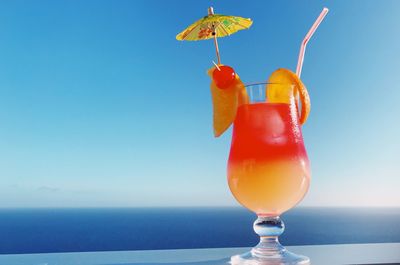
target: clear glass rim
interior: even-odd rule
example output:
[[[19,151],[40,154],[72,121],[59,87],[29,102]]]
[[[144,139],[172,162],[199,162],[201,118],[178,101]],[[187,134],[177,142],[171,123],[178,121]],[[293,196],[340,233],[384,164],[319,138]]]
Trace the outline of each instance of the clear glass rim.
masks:
[[[285,84],[289,84],[293,85],[292,83],[288,83],[274,82],[259,82],[255,83],[250,83],[243,85],[247,88],[248,87],[254,86],[265,85],[274,85]]]

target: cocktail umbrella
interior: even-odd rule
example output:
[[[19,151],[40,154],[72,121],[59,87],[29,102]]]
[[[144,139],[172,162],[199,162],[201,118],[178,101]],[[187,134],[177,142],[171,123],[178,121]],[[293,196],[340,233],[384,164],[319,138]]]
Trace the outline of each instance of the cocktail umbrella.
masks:
[[[204,40],[214,38],[215,47],[218,60],[218,64],[220,64],[220,57],[217,38],[220,37],[224,37],[232,34],[240,30],[244,29],[248,29],[253,23],[251,19],[234,16],[229,16],[225,15],[215,14],[211,6],[208,10],[208,15],[202,18],[195,22],[180,33],[176,37],[177,40],[184,40],[191,41]]]

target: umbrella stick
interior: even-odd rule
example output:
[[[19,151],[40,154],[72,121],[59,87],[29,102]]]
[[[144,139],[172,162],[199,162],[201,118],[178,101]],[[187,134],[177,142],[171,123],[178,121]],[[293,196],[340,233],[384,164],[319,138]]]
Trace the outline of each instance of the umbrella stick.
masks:
[[[220,61],[219,47],[218,46],[216,27],[214,30],[214,42],[216,49],[216,53],[218,61],[218,64],[222,63]],[[209,16],[214,15],[214,12],[213,7],[209,7],[208,10],[208,14]]]
[[[218,43],[216,35],[214,35],[214,42],[216,49],[216,53],[218,61],[218,64],[221,64],[219,50]]]

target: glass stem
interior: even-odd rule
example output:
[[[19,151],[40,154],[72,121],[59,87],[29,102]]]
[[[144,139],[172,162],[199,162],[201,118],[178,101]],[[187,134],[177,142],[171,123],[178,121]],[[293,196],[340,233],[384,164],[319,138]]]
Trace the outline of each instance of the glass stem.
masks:
[[[284,247],[279,242],[278,238],[283,232],[285,227],[282,221],[279,216],[258,216],[258,219],[254,222],[253,227],[254,231],[260,236],[260,241],[257,246],[254,247],[251,251],[254,256],[263,257],[268,257],[281,255],[282,253],[286,251]]]

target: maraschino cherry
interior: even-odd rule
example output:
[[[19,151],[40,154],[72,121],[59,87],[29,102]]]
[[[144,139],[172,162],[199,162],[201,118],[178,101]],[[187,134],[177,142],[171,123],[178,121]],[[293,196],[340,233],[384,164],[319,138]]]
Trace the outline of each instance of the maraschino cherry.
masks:
[[[213,79],[217,87],[221,89],[226,89],[232,84],[235,79],[235,72],[233,68],[229,66],[223,65],[216,67],[213,72]]]

